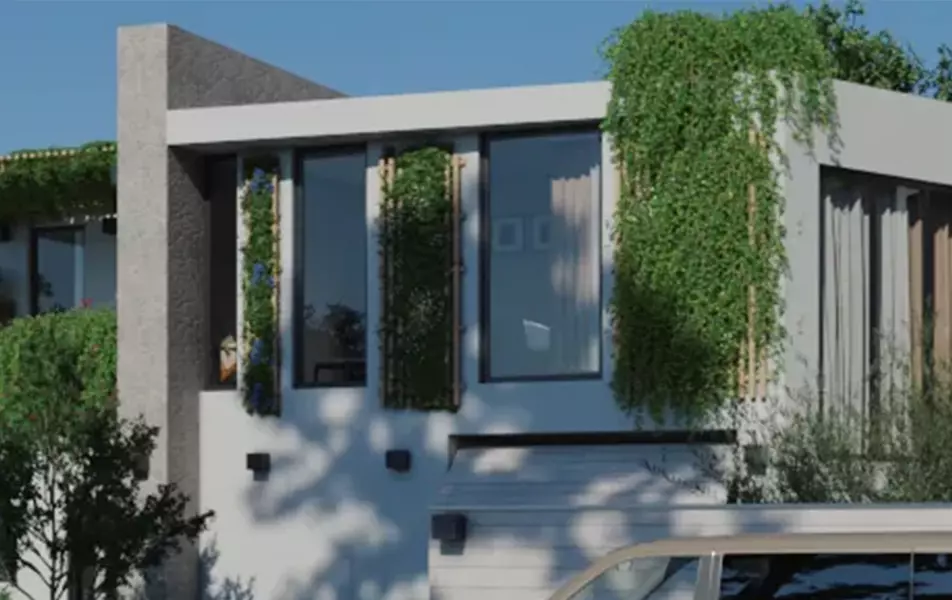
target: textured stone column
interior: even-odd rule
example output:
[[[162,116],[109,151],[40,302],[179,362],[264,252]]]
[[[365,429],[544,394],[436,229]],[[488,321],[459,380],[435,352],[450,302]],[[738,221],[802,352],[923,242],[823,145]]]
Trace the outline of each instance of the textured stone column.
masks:
[[[120,28],[118,36],[118,183],[117,302],[119,337],[118,382],[122,415],[129,417],[143,415],[150,424],[160,427],[158,446],[151,459],[149,486],[172,481],[191,497],[193,511],[199,506],[199,441],[198,400],[208,368],[209,209],[203,198],[204,157],[186,149],[169,148],[166,142],[166,118],[169,110],[200,107],[330,98],[341,94],[165,24]],[[164,569],[164,597],[179,600],[197,597],[199,589],[197,548],[188,548]]]

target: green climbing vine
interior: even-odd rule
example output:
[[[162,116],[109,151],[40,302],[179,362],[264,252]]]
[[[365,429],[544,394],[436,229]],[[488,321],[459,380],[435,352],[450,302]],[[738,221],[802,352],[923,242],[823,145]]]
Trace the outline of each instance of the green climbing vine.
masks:
[[[76,148],[55,148],[17,151],[0,158],[0,222],[12,222],[28,220],[42,221],[80,215],[100,215],[115,212],[115,188],[113,177],[116,161],[116,146],[115,142],[95,141]]]
[[[243,401],[248,414],[275,415],[280,411],[278,320],[278,281],[280,269],[277,200],[277,177],[275,168],[258,166],[252,169],[244,185],[241,202],[245,237],[242,249],[242,290],[243,298],[242,329],[242,381]]]
[[[773,140],[778,119],[788,122],[797,140],[811,144],[814,128],[835,129],[835,99],[832,85],[833,61],[812,20],[788,6],[775,6],[719,16],[690,12],[648,13],[611,35],[603,50],[613,91],[602,129],[612,137],[622,179],[615,224],[615,288],[613,312],[617,349],[614,387],[620,404],[627,409],[663,422],[669,410],[690,422],[702,418],[737,394],[744,343],[752,337],[755,348],[776,352],[782,340],[780,283],[786,263],[783,245],[783,199],[777,180],[784,153]]]
[[[384,166],[381,213],[378,225],[382,272],[381,356],[382,360],[381,386],[383,405],[389,408],[424,410],[457,410],[453,399],[452,360],[452,278],[453,242],[451,176],[451,154],[435,146],[404,152]]]

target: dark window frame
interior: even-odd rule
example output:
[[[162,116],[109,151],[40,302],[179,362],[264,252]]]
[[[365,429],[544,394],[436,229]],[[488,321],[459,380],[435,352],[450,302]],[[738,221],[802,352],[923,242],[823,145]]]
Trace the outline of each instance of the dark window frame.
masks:
[[[323,383],[302,381],[303,366],[303,331],[304,279],[303,242],[305,238],[303,211],[305,201],[304,168],[307,159],[361,156],[364,164],[364,184],[366,189],[369,147],[366,143],[301,148],[295,150],[293,164],[293,184],[294,190],[293,203],[294,225],[292,234],[293,252],[293,272],[291,342],[292,346],[292,389],[305,389],[366,388],[368,384],[367,365],[374,331],[370,325],[368,317],[369,295],[368,277],[369,269],[368,263],[369,253],[365,254],[362,268],[364,285],[365,354],[362,361],[346,361],[355,364],[360,363],[365,377],[361,380]],[[365,226],[363,239],[365,246],[369,242],[370,232]],[[364,197],[366,207],[366,191]]]
[[[479,383],[532,383],[576,381],[597,381],[603,379],[605,366],[604,355],[604,265],[601,254],[603,242],[604,196],[603,180],[605,165],[601,150],[604,135],[597,124],[587,122],[552,126],[534,127],[515,130],[481,133],[479,141],[479,180],[478,293],[479,343],[478,356]],[[491,234],[491,223],[490,208],[491,202],[490,179],[491,147],[493,142],[517,139],[546,138],[573,134],[594,134],[598,136],[600,150],[598,157],[599,172],[597,213],[598,225],[597,251],[599,276],[598,291],[598,364],[595,370],[583,373],[511,376],[493,376],[491,372]]]
[[[64,225],[30,226],[29,233],[30,233],[27,263],[28,267],[29,297],[29,315],[34,316],[39,315],[39,275],[38,266],[39,252],[38,243],[43,232],[54,231],[71,231],[80,233],[82,237],[81,243],[85,246],[85,224],[62,224]],[[85,277],[85,263],[83,276]]]

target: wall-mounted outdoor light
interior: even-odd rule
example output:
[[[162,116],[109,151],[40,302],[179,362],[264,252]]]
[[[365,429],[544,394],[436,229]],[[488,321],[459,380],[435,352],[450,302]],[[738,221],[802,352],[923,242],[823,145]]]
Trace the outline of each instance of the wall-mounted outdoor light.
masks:
[[[766,475],[768,466],[769,458],[768,447],[761,445],[748,445],[744,447],[744,458],[749,474],[756,476]]]
[[[270,470],[271,466],[270,453],[248,453],[246,456],[246,468],[251,471],[257,476],[258,475],[267,474]]]
[[[107,217],[102,219],[101,225],[103,234],[115,236],[117,233],[117,221],[116,217]]]
[[[412,456],[409,450],[403,449],[392,449],[385,452],[385,464],[387,469],[399,473],[405,473],[410,471],[412,463]]]
[[[461,543],[466,540],[468,518],[463,513],[443,513],[431,515],[431,538],[444,543]]]
[[[138,481],[145,481],[149,478],[150,462],[150,456],[144,453],[135,456],[132,471],[134,479]]]

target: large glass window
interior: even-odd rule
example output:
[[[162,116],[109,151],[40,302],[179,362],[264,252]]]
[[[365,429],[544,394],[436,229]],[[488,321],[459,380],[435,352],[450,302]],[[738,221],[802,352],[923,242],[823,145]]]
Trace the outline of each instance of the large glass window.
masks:
[[[485,181],[483,215],[483,379],[492,380],[594,376],[600,372],[600,329],[601,325],[600,192],[601,143],[598,131],[524,136],[488,137],[484,153]]]
[[[356,152],[304,154],[299,163],[296,222],[296,259],[295,345],[296,379],[298,385],[364,385],[366,377],[366,258],[367,234],[365,173],[366,165],[365,152]]]
[[[723,563],[719,596],[721,600],[816,600],[906,600],[910,597],[911,557],[909,553],[892,554],[813,554],[741,555],[725,556]]]
[[[32,314],[38,314],[69,309],[82,305],[84,296],[84,233],[82,227],[56,227],[34,229],[32,249],[34,269],[31,278],[33,283],[32,306]]]

